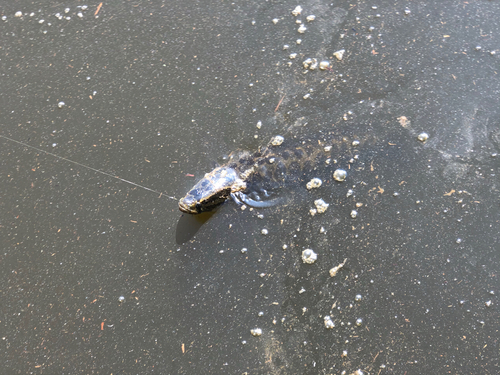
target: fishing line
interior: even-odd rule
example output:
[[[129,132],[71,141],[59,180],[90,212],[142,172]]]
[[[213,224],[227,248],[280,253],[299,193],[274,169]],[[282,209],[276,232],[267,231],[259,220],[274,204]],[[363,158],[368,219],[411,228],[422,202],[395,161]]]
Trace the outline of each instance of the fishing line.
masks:
[[[163,195],[170,199],[177,200],[175,197],[166,195],[161,192],[138,184],[124,179],[106,172],[102,171],[80,163],[63,157],[47,151],[41,149],[22,142],[5,136],[0,134],[0,137],[19,144],[23,146],[27,147],[63,160],[77,165],[88,169],[101,174],[117,179],[121,181],[141,188],[146,190],[160,194],[160,198]]]

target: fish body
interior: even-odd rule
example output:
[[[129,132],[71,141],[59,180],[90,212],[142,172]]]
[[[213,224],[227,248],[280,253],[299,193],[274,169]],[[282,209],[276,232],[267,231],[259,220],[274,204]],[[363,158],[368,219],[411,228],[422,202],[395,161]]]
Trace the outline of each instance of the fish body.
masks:
[[[267,190],[273,190],[283,187],[290,181],[303,178],[306,173],[317,168],[327,156],[326,149],[317,145],[302,145],[291,148],[276,142],[277,136],[264,148],[254,153],[246,151],[237,151],[230,154],[228,163],[213,170],[204,176],[179,202],[179,208],[183,213],[196,214],[212,210],[232,197],[236,200],[251,206],[264,207],[274,205],[278,200],[261,201],[252,199],[249,195],[253,193],[262,193],[267,196]]]

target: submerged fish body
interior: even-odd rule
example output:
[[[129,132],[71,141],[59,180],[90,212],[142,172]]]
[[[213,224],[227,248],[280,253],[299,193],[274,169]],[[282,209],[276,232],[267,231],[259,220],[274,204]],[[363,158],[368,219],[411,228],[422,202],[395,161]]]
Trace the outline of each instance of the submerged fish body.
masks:
[[[247,151],[238,151],[231,153],[228,163],[213,170],[205,175],[179,202],[179,209],[184,213],[195,214],[210,211],[223,203],[231,197],[238,201],[254,207],[265,207],[274,205],[279,200],[268,200],[261,201],[259,195],[256,201],[249,195],[263,192],[265,196],[268,190],[275,190],[285,186],[288,182],[303,178],[305,174],[319,167],[329,156],[329,148],[309,144],[291,147],[273,141],[276,137],[267,146],[253,154]]]

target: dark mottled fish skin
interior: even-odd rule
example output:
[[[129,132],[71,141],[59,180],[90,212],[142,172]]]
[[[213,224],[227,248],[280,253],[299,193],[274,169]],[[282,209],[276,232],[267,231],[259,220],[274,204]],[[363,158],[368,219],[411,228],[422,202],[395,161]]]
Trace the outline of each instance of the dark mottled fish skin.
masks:
[[[275,145],[271,144],[254,153],[246,151],[234,151],[229,157],[228,163],[206,174],[179,202],[179,208],[183,213],[196,214],[212,210],[230,198],[231,194],[238,193],[246,194],[251,192],[278,189],[293,181],[302,180],[307,174],[325,164],[326,159],[330,157],[329,149],[320,144],[304,144],[294,147],[290,147],[285,144]]]

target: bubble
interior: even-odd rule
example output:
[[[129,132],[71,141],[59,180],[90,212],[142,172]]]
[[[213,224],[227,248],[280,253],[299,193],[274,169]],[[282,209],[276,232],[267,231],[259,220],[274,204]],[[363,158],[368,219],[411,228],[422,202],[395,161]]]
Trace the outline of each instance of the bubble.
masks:
[[[360,301],[362,300],[362,296],[361,294],[357,294],[355,297],[355,301],[359,302]]]
[[[331,329],[335,327],[335,325],[330,316],[325,316],[324,319],[324,324],[326,329]]]
[[[66,104],[62,101],[61,100],[58,104],[58,108],[63,108],[65,105]]]
[[[323,213],[328,209],[329,205],[322,199],[317,199],[319,200],[315,200],[314,203],[316,207],[318,213]]]
[[[317,259],[317,254],[311,249],[305,249],[302,253],[302,261],[307,264],[313,264]]]
[[[264,228],[264,229],[261,230],[261,234],[263,235],[267,235],[268,234],[268,230]]]
[[[427,133],[423,132],[421,133],[417,136],[417,139],[422,142],[426,142],[428,140],[429,136]]]
[[[119,302],[121,303],[125,301],[125,297],[124,296],[120,296],[118,299]]]
[[[284,137],[279,135],[272,137],[270,144],[274,146],[278,146],[282,144],[284,141]]]
[[[347,173],[345,170],[341,169],[334,170],[333,177],[336,181],[341,182],[345,181],[346,177],[347,177]]]
[[[322,180],[318,178],[313,178],[306,184],[306,188],[309,190],[316,188],[319,188],[322,184]]]
[[[357,326],[361,326],[363,324],[363,320],[362,318],[358,318],[357,320],[356,318],[356,324]]]
[[[23,14],[22,11],[18,11],[15,13],[15,17],[22,17]]]
[[[250,332],[253,336],[258,337],[262,335],[262,329],[260,328],[254,328],[250,330]]]

